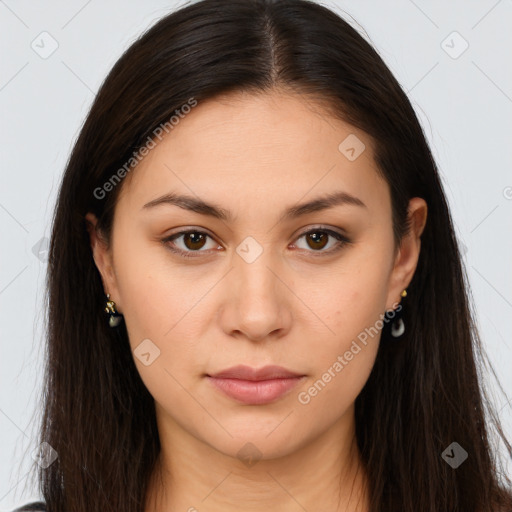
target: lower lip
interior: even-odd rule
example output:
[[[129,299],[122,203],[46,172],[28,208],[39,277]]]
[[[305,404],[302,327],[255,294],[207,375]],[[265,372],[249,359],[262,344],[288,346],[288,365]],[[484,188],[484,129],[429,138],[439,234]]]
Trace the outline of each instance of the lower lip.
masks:
[[[259,381],[252,381],[229,378],[218,378],[207,376],[208,380],[216,387],[228,396],[245,404],[254,405],[258,405],[270,403],[279,398],[288,392],[300,382],[304,377],[281,378]]]

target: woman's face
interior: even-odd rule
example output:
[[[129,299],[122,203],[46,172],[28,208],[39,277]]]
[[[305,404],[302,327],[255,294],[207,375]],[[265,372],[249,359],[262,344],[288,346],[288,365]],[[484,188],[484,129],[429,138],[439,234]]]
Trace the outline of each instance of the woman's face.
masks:
[[[197,104],[124,180],[115,212],[112,245],[108,252],[91,232],[95,260],[111,298],[124,317],[138,372],[155,400],[159,425],[168,432],[193,437],[234,458],[243,446],[269,459],[297,450],[335,425],[351,425],[354,401],[369,377],[377,352],[383,313],[397,305],[414,272],[420,247],[419,238],[424,222],[424,202],[416,197],[411,202],[416,232],[405,238],[401,251],[394,252],[389,187],[377,174],[370,138],[364,133],[327,115],[303,97],[276,92],[258,96],[239,94]],[[238,364],[256,369],[277,364],[300,378],[253,382],[208,377]],[[176,200],[166,202],[158,198],[172,195]],[[332,197],[332,204],[320,201]]]

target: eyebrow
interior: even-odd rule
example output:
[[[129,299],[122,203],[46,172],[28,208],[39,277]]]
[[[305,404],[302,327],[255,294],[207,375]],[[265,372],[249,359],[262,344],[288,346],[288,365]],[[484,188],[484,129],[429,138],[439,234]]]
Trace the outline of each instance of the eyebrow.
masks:
[[[211,203],[206,202],[196,197],[180,194],[172,193],[168,193],[157,198],[145,204],[142,209],[150,209],[165,204],[175,205],[183,209],[229,222],[233,220],[234,216],[230,211]],[[352,205],[367,208],[363,201],[356,197],[344,191],[338,191],[314,199],[304,203],[287,208],[282,214],[279,221],[294,219],[311,213],[321,211],[341,205]]]

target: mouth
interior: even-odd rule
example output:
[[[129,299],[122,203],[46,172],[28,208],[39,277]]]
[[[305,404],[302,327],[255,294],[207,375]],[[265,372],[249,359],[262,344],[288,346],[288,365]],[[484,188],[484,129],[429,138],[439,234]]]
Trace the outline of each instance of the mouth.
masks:
[[[207,374],[206,378],[214,387],[225,395],[241,403],[248,405],[261,405],[271,403],[282,397],[289,392],[303,380],[306,376],[286,369],[278,366],[267,366],[260,369],[254,369],[250,367],[241,365],[227,369],[212,375]]]

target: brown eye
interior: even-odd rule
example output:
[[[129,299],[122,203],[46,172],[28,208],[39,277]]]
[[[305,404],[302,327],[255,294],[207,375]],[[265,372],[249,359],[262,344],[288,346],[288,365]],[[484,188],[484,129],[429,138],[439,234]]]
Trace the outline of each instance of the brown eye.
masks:
[[[302,246],[298,243],[295,244],[297,248],[306,250],[306,251],[311,253],[328,254],[335,252],[347,244],[351,243],[349,239],[339,233],[329,229],[321,229],[317,228],[302,234],[297,240],[305,239],[306,247]]]
[[[186,247],[191,250],[196,250],[200,249],[204,246],[206,239],[205,234],[197,232],[189,232],[183,235],[183,242]]]
[[[170,250],[185,257],[190,257],[201,256],[201,253],[209,253],[208,249],[219,247],[214,241],[210,235],[204,232],[192,230],[187,231],[183,231],[170,236],[162,240]],[[207,247],[209,239],[211,245]]]
[[[311,248],[316,250],[324,248],[328,243],[329,235],[324,232],[315,231],[305,235],[308,244]]]

